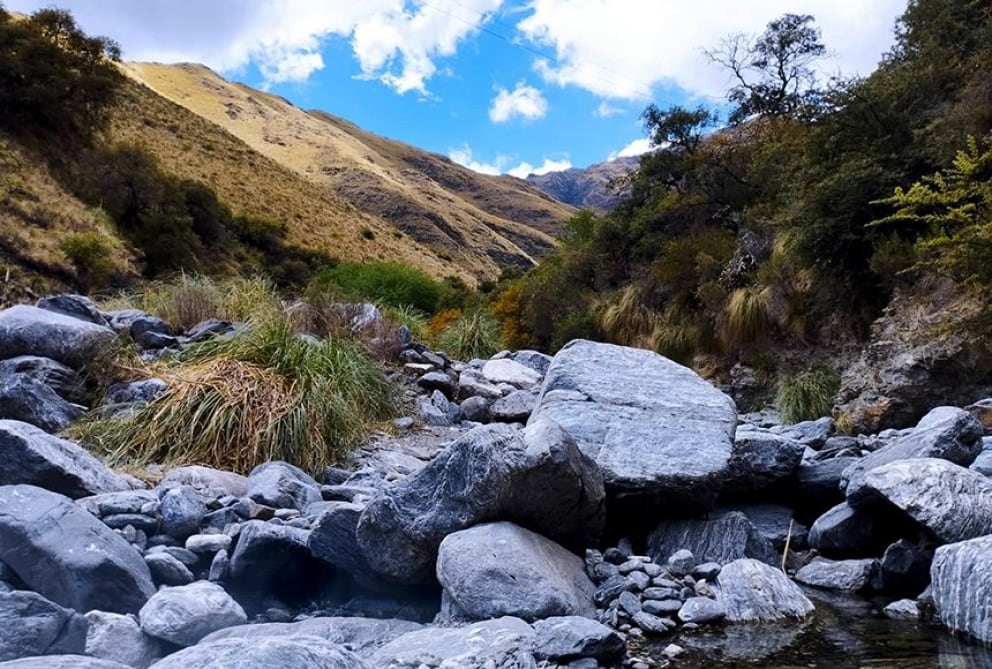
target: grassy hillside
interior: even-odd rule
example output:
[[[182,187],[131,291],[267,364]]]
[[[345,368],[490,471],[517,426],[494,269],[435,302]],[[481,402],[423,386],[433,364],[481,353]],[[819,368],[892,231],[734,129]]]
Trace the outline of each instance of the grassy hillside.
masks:
[[[496,277],[503,265],[529,265],[553,249],[553,236],[573,211],[517,179],[478,175],[439,156],[365,132],[352,124],[319,112],[306,113],[280,98],[225,80],[202,65],[125,64],[125,73],[161,95],[235,137],[269,161],[267,170],[251,169],[256,179],[268,180],[268,174],[278,175],[279,184],[289,181],[288,173],[308,183],[321,199],[319,209],[330,207],[344,213],[335,222],[341,231],[334,241],[340,248],[335,254],[346,258],[374,249],[383,256],[412,262],[433,274],[456,273],[468,279]],[[221,196],[234,202],[252,202],[255,183],[228,199],[227,189],[238,190],[238,179],[224,173],[223,163],[242,163],[242,158],[223,154],[234,146],[182,114],[172,111],[153,120],[165,124],[166,153],[178,153],[175,168],[179,170],[192,150],[199,160],[213,165],[201,178],[214,185]],[[148,113],[130,109],[114,126],[140,137],[150,132],[137,124]],[[304,212],[296,218],[318,244],[323,226]],[[197,130],[193,135],[169,131],[169,114]],[[162,156],[172,169],[172,157]]]

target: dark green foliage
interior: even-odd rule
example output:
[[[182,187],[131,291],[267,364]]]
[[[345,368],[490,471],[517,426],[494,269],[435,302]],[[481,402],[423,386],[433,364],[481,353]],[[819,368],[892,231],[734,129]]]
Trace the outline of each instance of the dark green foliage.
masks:
[[[113,244],[107,236],[95,231],[74,233],[62,241],[60,246],[74,268],[80,281],[85,289],[91,290],[107,287],[118,268],[114,262],[114,253]]]
[[[834,399],[840,388],[840,375],[835,369],[827,367],[816,367],[797,375],[784,378],[780,381],[775,401],[776,408],[787,423],[795,423],[806,420],[812,420],[831,415],[834,404]]]
[[[366,300],[394,307],[410,306],[430,315],[435,312],[445,291],[443,285],[419,270],[399,263],[389,262],[374,262],[370,263],[348,263],[320,271],[311,282],[307,289],[307,300],[314,304],[337,299]]]
[[[112,62],[120,59],[120,49],[113,41],[102,37],[89,37],[82,32],[68,11],[56,9],[41,9],[25,20],[16,20],[0,6],[0,127],[22,132],[53,133],[87,137],[104,124],[106,109],[113,100],[122,77]]]

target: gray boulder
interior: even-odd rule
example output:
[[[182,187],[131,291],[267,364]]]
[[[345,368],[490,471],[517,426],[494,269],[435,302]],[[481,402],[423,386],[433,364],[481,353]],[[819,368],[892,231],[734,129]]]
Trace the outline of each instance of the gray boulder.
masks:
[[[68,427],[70,423],[80,417],[85,411],[85,407],[70,403],[57,394],[55,390],[31,376],[19,374],[0,377],[0,417],[29,423],[47,432],[58,432]]]
[[[157,585],[178,586],[190,584],[196,579],[188,567],[176,557],[165,552],[147,554],[144,559],[149,568],[154,581]]]
[[[360,517],[366,505],[343,502],[329,502],[314,526],[309,538],[309,548],[315,558],[347,573],[359,583],[369,587],[377,587],[381,580],[370,565],[358,543],[356,532]]]
[[[855,557],[874,553],[874,548],[878,542],[880,531],[875,515],[866,511],[853,508],[845,502],[833,507],[817,519],[810,528],[807,541],[810,547],[815,549],[828,556],[839,557]]]
[[[726,611],[726,619],[731,622],[767,622],[785,619],[798,619],[806,617],[813,612],[814,606],[797,585],[787,578],[781,570],[754,559],[738,559],[724,566],[717,578],[717,600]]]
[[[34,425],[14,420],[0,420],[0,452],[3,456],[0,460],[0,485],[11,485],[24,484],[33,485],[74,498],[84,497],[97,494],[130,490],[131,486],[128,481],[114,472],[83,448],[75,443],[50,435]]]
[[[985,536],[937,548],[931,571],[932,583],[932,595],[937,619],[950,629],[967,634],[986,643],[992,642],[992,536]]]
[[[556,616],[594,616],[595,610],[592,597],[595,587],[586,574],[584,560],[544,537],[508,522],[498,522],[480,525],[450,535],[441,542],[437,562],[437,578],[462,615],[471,620],[481,620],[509,616],[531,621]]]
[[[724,495],[745,496],[761,492],[776,484],[794,476],[800,464],[805,447],[801,443],[773,433],[748,426],[743,426],[737,430],[731,455],[728,476],[723,489]]]
[[[938,407],[929,412],[908,435],[867,455],[844,472],[842,484],[846,484],[846,495],[849,504],[854,507],[863,506],[871,503],[878,498],[865,482],[866,474],[877,467],[900,460],[920,458],[934,458],[946,460],[965,467],[973,462],[981,450],[982,424],[966,410],[950,407]]]
[[[987,477],[992,477],[992,437],[983,437],[982,442],[982,450],[971,465],[969,469]]]
[[[791,550],[801,550],[807,546],[808,528],[796,521],[792,509],[784,506],[771,504],[747,504],[732,507],[737,511],[744,514],[762,536],[766,538],[780,555],[788,542]]]
[[[684,513],[711,508],[727,475],[737,418],[736,409],[731,399],[689,369],[649,351],[576,339],[558,352],[549,368],[531,422],[547,418],[560,424],[575,440],[581,450],[601,468],[608,491],[615,499],[642,511],[645,503],[679,509]]]
[[[818,514],[844,501],[844,494],[840,485],[845,470],[860,459],[856,457],[839,457],[821,461],[803,461],[798,469],[793,493],[790,497],[790,502],[794,502],[797,507]]]
[[[951,543],[992,534],[992,479],[945,460],[930,458],[919,458],[892,462],[867,471],[864,484],[907,514],[944,542]]]
[[[285,638],[297,636],[311,636],[345,647],[358,654],[364,656],[391,641],[405,634],[423,629],[423,625],[412,621],[393,619],[379,619],[356,617],[316,617],[289,623],[268,623],[244,625],[226,628],[210,634],[203,639],[202,643],[231,638],[254,638],[268,637]]]
[[[320,486],[313,478],[297,467],[281,461],[275,461],[259,465],[249,474],[247,482],[247,496],[256,502],[277,508],[292,508],[303,511],[312,503],[322,500]]]
[[[182,541],[191,535],[198,532],[207,512],[206,506],[196,490],[187,486],[180,485],[174,487],[160,488],[160,503],[161,525],[162,532]]]
[[[685,601],[678,613],[678,619],[685,623],[704,624],[717,622],[726,618],[726,610],[721,602],[704,597],[691,597]]]
[[[144,513],[157,514],[159,507],[159,498],[154,490],[128,490],[119,492],[105,493],[77,499],[75,503],[93,515],[99,517],[123,514],[140,514]]]
[[[146,669],[163,655],[163,650],[159,641],[143,633],[134,616],[94,611],[90,611],[85,617],[88,624],[86,635],[85,653],[96,658],[120,663],[136,669]]]
[[[509,358],[514,361],[537,372],[543,376],[547,371],[552,361],[552,357],[546,354],[537,351],[524,349],[510,353]]]
[[[199,644],[185,649],[171,655],[153,665],[154,669],[372,669],[363,659],[337,645],[316,637],[300,636],[280,638],[266,636],[255,638],[228,638]]]
[[[109,324],[105,317],[93,301],[86,296],[74,294],[59,294],[40,299],[36,304],[37,308],[107,327]]]
[[[122,613],[136,612],[155,591],[148,568],[139,553],[119,535],[65,497],[36,487],[19,485],[0,487],[0,560],[8,565],[26,585],[56,603],[82,611],[99,610]]]
[[[908,595],[916,595],[923,591],[930,583],[930,569],[933,558],[933,549],[914,544],[905,540],[900,540],[887,547],[881,560],[881,567],[885,590],[890,593],[904,593]]]
[[[69,316],[26,305],[16,305],[0,312],[0,360],[25,355],[47,357],[73,368],[79,368],[91,359],[95,353],[112,342],[116,334],[108,327],[88,322]]]
[[[883,615],[887,618],[894,620],[899,620],[916,622],[921,620],[922,616],[919,604],[916,600],[906,599],[902,599],[891,603],[883,608]]]
[[[126,665],[120,663],[79,655],[57,655],[28,658],[6,662],[0,664],[3,669],[132,669]]]
[[[188,585],[176,587],[164,587],[151,597],[141,610],[139,616],[141,629],[148,635],[179,646],[192,646],[211,633],[224,628],[247,623],[247,617],[241,606],[220,586],[206,581],[199,581]]]
[[[531,368],[510,359],[492,359],[485,363],[481,371],[483,378],[494,385],[505,384],[524,389],[530,388],[540,382],[541,374]]]
[[[71,401],[84,401],[83,392],[78,374],[69,367],[50,358],[26,355],[0,361],[0,377],[6,377],[14,375],[22,375],[27,376],[51,388],[60,396]]]
[[[313,557],[309,548],[310,531],[286,525],[280,525],[254,520],[242,525],[235,549],[231,554],[229,567],[231,578],[238,591],[253,600],[263,601],[268,598],[290,602],[310,592],[314,583],[324,571],[324,565]]]
[[[531,414],[536,404],[537,399],[535,395],[528,391],[522,390],[517,390],[494,402],[490,408],[491,420],[499,422],[514,423],[525,423]]]
[[[117,383],[110,386],[104,395],[103,404],[108,405],[133,404],[146,404],[154,400],[168,391],[168,385],[160,379],[153,378],[134,381]]]
[[[0,594],[0,662],[35,656],[84,653],[86,634],[86,620],[71,609],[66,609],[33,592],[16,591]]]
[[[194,465],[177,468],[170,471],[159,484],[160,489],[178,485],[189,486],[199,492],[205,502],[225,496],[242,497],[247,496],[248,484],[248,479],[241,475],[207,467]]]
[[[662,521],[648,536],[648,552],[657,564],[664,564],[672,554],[681,549],[688,549],[695,557],[698,562],[714,562],[722,565],[741,558],[754,558],[770,564],[777,564],[780,559],[773,546],[742,513],[733,511],[705,520],[680,520]]]
[[[818,557],[798,571],[795,577],[800,583],[824,589],[850,591],[878,590],[882,587],[881,568],[878,559],[858,559],[834,561]]]
[[[378,573],[400,583],[432,583],[438,547],[445,536],[483,522],[510,519],[576,551],[598,541],[604,520],[604,495],[601,473],[556,424],[533,420],[526,430],[520,431],[502,423],[473,428],[442,451],[427,466],[394,485],[369,504],[361,516],[357,529],[357,539],[370,565]]]
[[[603,664],[609,665],[620,661],[626,653],[626,646],[623,639],[614,631],[602,624],[588,618],[577,616],[554,617],[536,621],[533,625],[536,636],[536,658],[544,660],[552,660],[558,662],[568,662],[584,658],[593,658]]]
[[[459,406],[464,419],[478,423],[485,424],[491,421],[490,405],[490,401],[484,397],[472,396],[462,401]]]
[[[369,657],[370,665],[377,667],[418,667],[423,665],[448,669],[477,669],[488,666],[501,667],[535,667],[534,655],[536,635],[534,629],[524,621],[514,617],[504,617],[454,628],[428,628],[403,635],[379,649]]]
[[[787,439],[797,442],[814,450],[820,450],[834,432],[835,426],[833,419],[829,417],[825,417],[815,420],[802,422],[790,425],[773,426],[770,431]]]

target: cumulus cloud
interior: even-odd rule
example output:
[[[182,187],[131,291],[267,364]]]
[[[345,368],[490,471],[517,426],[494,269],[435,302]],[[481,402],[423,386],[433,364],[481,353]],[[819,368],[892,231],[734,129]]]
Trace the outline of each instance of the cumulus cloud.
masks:
[[[572,164],[568,159],[556,160],[545,158],[543,164],[536,167],[526,162],[522,162],[517,166],[506,171],[507,174],[523,179],[532,174],[543,175],[552,172],[564,171],[571,168]]]
[[[647,138],[643,138],[634,140],[621,149],[610,153],[607,160],[611,161],[620,158],[639,156],[652,150],[651,140]]]
[[[427,94],[427,82],[437,71],[435,60],[455,54],[457,46],[483,26],[504,0],[459,0],[458,5],[442,11],[427,3],[411,3],[404,0],[151,0],[60,0],[59,6],[71,10],[87,32],[110,35],[121,43],[127,59],[169,62],[190,61],[202,63],[223,72],[236,72],[254,63],[269,83],[306,80],[313,72],[325,67],[321,54],[324,40],[335,37],[349,40],[363,77],[379,80],[401,93],[413,91]],[[9,10],[31,11],[50,4],[48,0],[6,0]]]
[[[449,150],[449,158],[456,163],[480,173],[490,175],[508,174],[520,178],[525,178],[531,174],[541,175],[556,171],[562,171],[572,167],[571,162],[566,158],[559,160],[545,158],[543,164],[536,167],[532,164],[525,161],[511,167],[510,166],[514,161],[510,157],[499,154],[493,162],[483,162],[475,159],[472,149],[466,143],[460,147]]]
[[[489,119],[495,123],[504,123],[514,118],[520,118],[526,120],[535,120],[545,117],[548,111],[548,103],[539,90],[519,82],[512,92],[503,87],[497,88],[497,95],[492,101],[489,111]]]
[[[603,100],[594,111],[594,115],[601,118],[608,118],[623,113],[623,109],[610,104],[605,100]]]
[[[905,10],[905,0],[878,0],[868,3],[861,0],[699,0],[693,3],[659,0],[531,0],[531,13],[516,25],[529,41],[554,52],[556,59],[538,59],[533,66],[546,81],[564,86],[577,86],[609,99],[648,100],[657,85],[673,85],[702,96],[721,97],[730,83],[724,73],[710,64],[701,50],[717,46],[721,37],[732,33],[759,34],[769,21],[787,12],[814,14],[833,57],[823,65],[823,74],[869,74],[889,43],[895,18]]]

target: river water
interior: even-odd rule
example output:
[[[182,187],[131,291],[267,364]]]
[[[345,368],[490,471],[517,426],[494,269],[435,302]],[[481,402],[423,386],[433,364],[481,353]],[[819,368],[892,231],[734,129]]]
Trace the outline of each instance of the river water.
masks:
[[[941,628],[925,624],[887,620],[878,613],[880,603],[853,597],[832,596],[823,593],[806,591],[816,606],[816,613],[809,621],[779,625],[738,625],[686,633],[655,648],[643,648],[647,655],[661,656],[660,649],[673,641],[688,651],[671,666],[690,668],[721,668],[766,667],[772,669],[816,668],[847,669],[866,667],[877,669],[992,669],[992,649],[954,637]]]

